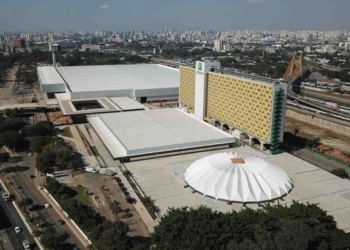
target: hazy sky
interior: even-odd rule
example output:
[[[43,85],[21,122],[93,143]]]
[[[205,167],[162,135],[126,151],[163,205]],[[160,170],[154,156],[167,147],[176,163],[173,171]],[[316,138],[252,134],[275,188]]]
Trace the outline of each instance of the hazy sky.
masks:
[[[296,30],[311,29],[327,30],[332,29],[350,30],[350,0],[0,0],[0,30],[102,30],[128,30],[132,29],[141,30],[149,30],[160,29],[166,27],[184,29],[190,28],[225,30],[248,29],[262,29],[266,30],[283,29],[291,29]]]

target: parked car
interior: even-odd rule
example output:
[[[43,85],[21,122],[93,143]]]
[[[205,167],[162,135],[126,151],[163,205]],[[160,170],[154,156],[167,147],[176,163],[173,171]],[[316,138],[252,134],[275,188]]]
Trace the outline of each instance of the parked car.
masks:
[[[16,233],[20,233],[21,232],[21,228],[17,226],[14,228],[14,229]]]
[[[57,223],[60,225],[64,225],[65,223],[65,221],[61,220],[57,220]]]
[[[46,208],[50,208],[52,206],[48,203],[45,203],[44,206]]]

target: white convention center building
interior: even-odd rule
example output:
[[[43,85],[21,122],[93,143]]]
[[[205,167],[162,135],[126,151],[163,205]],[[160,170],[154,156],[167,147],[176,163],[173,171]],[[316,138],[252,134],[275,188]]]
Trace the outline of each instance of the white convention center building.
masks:
[[[143,103],[148,101],[167,100],[177,100],[179,91],[179,73],[178,69],[156,64],[135,64],[131,65],[112,65],[90,66],[67,66],[63,67],[43,66],[38,67],[38,73],[42,93],[52,97],[56,94],[66,94],[60,99],[76,99],[110,97],[128,97]]]

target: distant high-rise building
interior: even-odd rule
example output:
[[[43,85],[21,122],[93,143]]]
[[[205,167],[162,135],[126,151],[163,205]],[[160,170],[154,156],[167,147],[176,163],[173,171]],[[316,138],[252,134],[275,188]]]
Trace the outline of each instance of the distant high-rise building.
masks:
[[[222,50],[222,41],[219,39],[215,39],[214,42],[214,49],[217,53],[218,52]]]
[[[231,51],[232,49],[232,45],[230,44],[226,44],[225,46],[224,44],[224,49],[227,53],[227,51]]]
[[[23,39],[14,39],[13,41],[14,47],[21,48],[25,48],[25,40]]]
[[[313,33],[309,34],[307,40],[308,42],[312,42],[313,40],[313,34],[311,34]]]

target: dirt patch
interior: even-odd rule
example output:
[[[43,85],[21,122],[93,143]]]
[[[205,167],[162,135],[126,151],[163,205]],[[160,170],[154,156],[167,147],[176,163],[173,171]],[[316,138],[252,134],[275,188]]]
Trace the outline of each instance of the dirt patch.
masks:
[[[298,136],[306,138],[312,140],[318,137],[321,139],[321,143],[328,146],[345,152],[349,152],[350,144],[350,137],[345,136],[338,133],[335,130],[327,129],[308,124],[290,117],[286,117],[285,122],[285,132],[289,132],[294,133],[296,128],[298,131]]]
[[[72,118],[69,116],[64,116],[62,112],[60,111],[56,111],[58,112],[50,112],[47,114],[49,118],[49,119],[55,126],[67,124],[72,124],[73,122]]]

